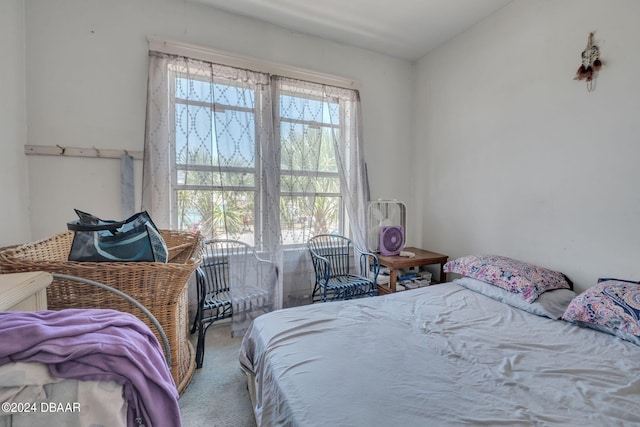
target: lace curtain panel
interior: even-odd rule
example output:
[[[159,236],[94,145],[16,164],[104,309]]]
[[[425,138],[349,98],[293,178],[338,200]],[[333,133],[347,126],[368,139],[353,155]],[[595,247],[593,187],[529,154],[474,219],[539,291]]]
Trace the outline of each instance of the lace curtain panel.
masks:
[[[299,282],[307,263],[306,242],[312,235],[333,232],[350,236],[359,246],[366,247],[365,214],[366,207],[364,161],[360,129],[359,96],[357,91],[308,82],[151,51],[149,55],[149,71],[142,200],[158,227],[202,232],[206,239],[229,238],[243,241],[255,247],[260,256],[275,263],[279,273],[275,284],[272,276],[253,285],[270,292],[273,303],[268,310],[282,308],[285,296],[295,287],[311,288],[312,273]],[[244,324],[234,325],[234,333],[241,333],[247,322],[247,316],[235,316],[233,320],[244,318]]]

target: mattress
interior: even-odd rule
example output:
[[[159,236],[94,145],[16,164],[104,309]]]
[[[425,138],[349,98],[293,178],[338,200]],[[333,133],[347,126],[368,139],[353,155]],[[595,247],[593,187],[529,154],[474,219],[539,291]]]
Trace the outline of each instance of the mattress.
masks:
[[[258,317],[244,336],[240,352],[240,365],[255,381],[255,414],[258,426],[374,426],[521,425],[596,426],[640,424],[640,347],[605,333],[528,313],[452,283],[445,284],[379,297],[311,305],[277,311]]]

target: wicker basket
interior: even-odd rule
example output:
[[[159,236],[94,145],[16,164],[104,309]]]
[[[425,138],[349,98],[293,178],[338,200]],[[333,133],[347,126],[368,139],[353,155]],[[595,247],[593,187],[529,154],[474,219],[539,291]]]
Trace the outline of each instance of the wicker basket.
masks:
[[[188,280],[199,264],[201,257],[201,240],[200,235],[174,231],[160,230],[169,250],[169,263],[137,262],[75,262],[67,260],[73,238],[73,232],[66,232],[38,241],[0,250],[0,273],[9,273],[36,271],[43,271],[81,277],[107,284],[131,296],[147,307],[157,319],[166,333],[172,353],[171,372],[179,392],[183,391],[190,381],[195,369],[195,355],[188,337]],[[108,308],[131,313],[143,320],[160,338],[152,324],[142,312],[125,300],[107,291],[76,282],[56,279],[47,289],[48,308],[54,310],[69,308]]]

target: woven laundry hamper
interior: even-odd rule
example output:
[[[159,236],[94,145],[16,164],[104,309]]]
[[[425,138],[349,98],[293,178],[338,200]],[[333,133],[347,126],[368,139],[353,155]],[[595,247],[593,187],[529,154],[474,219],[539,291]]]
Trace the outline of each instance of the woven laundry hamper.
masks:
[[[139,301],[155,316],[167,335],[171,351],[171,372],[180,394],[190,381],[195,369],[195,352],[188,338],[188,280],[201,262],[202,241],[200,235],[176,231],[160,230],[169,250],[169,259],[167,263],[144,262],[76,262],[67,260],[73,238],[73,232],[64,232],[39,241],[6,248],[0,251],[0,274],[33,271],[42,271],[80,277],[104,283],[125,293]],[[160,340],[160,336],[148,318],[138,309],[127,301],[105,290],[72,281],[57,279],[47,288],[48,309],[55,310],[67,308],[106,308],[132,313],[145,322]]]

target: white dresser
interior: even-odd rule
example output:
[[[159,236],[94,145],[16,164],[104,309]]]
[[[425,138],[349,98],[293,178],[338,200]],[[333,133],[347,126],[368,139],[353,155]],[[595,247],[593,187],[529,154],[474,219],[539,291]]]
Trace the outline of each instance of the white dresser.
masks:
[[[53,278],[51,274],[46,272],[26,272],[22,273],[0,274],[0,311],[32,311],[47,310],[46,287],[52,283]]]

